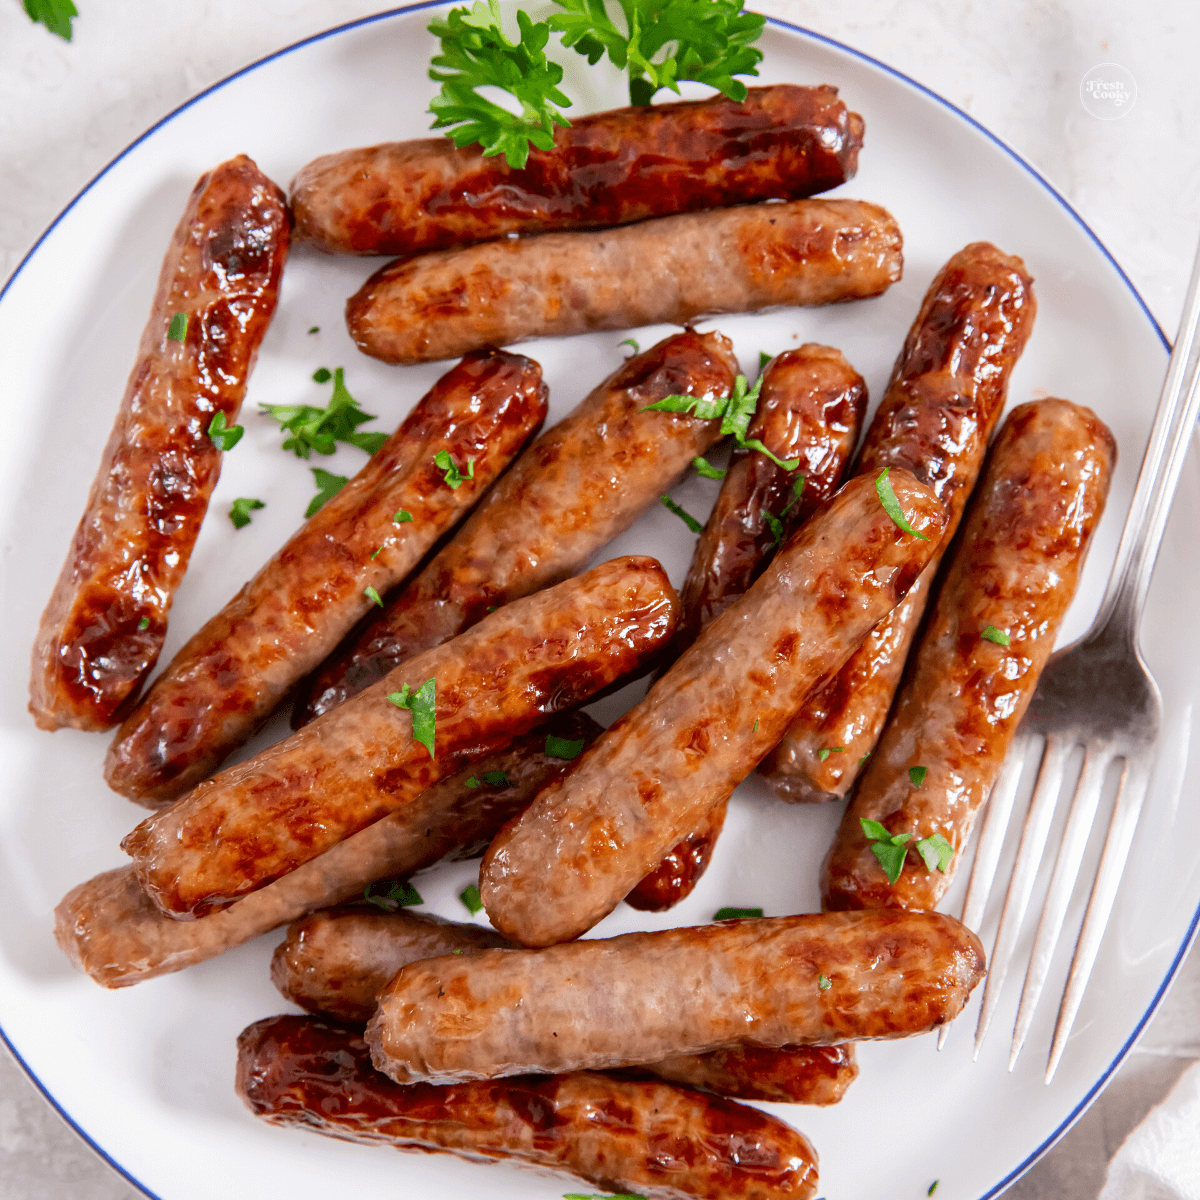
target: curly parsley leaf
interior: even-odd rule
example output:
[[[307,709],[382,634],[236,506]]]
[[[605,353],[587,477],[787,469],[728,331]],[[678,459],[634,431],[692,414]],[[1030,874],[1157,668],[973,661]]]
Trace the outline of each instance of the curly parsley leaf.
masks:
[[[531,145],[545,151],[553,148],[554,125],[569,125],[559,108],[571,107],[571,99],[558,88],[564,69],[548,59],[544,51],[551,31],[548,22],[535,22],[521,9],[516,13],[520,39],[514,43],[503,31],[498,0],[479,1],[471,7],[455,7],[427,27],[441,41],[440,53],[432,59],[428,76],[442,87],[428,108],[435,118],[431,128],[453,128],[449,135],[459,148],[479,142],[485,156],[504,154],[510,168],[524,168]],[[492,86],[510,94],[522,107],[519,116],[483,97],[477,89]]]
[[[436,678],[429,678],[414,692],[410,692],[409,685],[404,684],[400,692],[391,693],[387,697],[388,701],[397,707],[409,710],[412,714],[412,734],[413,740],[425,746],[431,758],[435,758],[436,703]]]
[[[251,523],[251,511],[265,507],[264,502],[254,498],[241,497],[234,500],[229,511],[229,518],[235,528],[242,528]]]
[[[936,834],[916,842],[916,848],[925,863],[927,871],[931,872],[935,870],[945,873],[955,853],[952,844],[940,834]]]
[[[209,438],[220,450],[225,451],[231,450],[241,439],[244,433],[244,427],[237,425],[228,426],[226,416],[223,411],[219,411],[213,416],[207,431]]]
[[[928,537],[914,529],[908,521],[888,478],[890,468],[884,468],[877,477],[875,487],[883,508],[892,521],[902,530],[917,537],[922,540],[929,541]]]
[[[743,0],[617,0],[624,29],[611,18],[604,0],[554,0],[565,12],[552,14],[548,26],[562,35],[563,44],[585,56],[593,65],[605,54],[617,68],[628,73],[630,101],[637,105],[649,104],[659,89],[679,92],[678,81],[691,80],[708,84],[737,102],[745,98],[746,88],[734,75],[755,75],[763,53],[750,45],[759,38],[766,19],[759,15],[743,12]]]
[[[330,404],[324,408],[306,405],[260,405],[261,411],[279,423],[282,430],[289,434],[282,443],[283,450],[292,450],[299,458],[308,459],[313,450],[323,455],[333,455],[338,441],[354,445],[372,455],[387,441],[388,434],[381,432],[369,433],[357,432],[357,425],[376,419],[374,415],[363,412],[345,386],[343,368],[338,367],[330,374],[325,368],[319,369],[312,378],[318,382],[334,381]]]
[[[459,898],[473,916],[482,910],[483,906],[479,890],[476,885],[472,884],[466,887],[460,894]]]
[[[661,503],[671,512],[680,518],[693,533],[698,534],[703,531],[703,525],[676,502],[667,495],[662,495],[660,499]]]
[[[348,477],[333,474],[320,468],[311,468],[315,483],[319,490],[310,502],[305,513],[305,518],[310,518],[317,512],[349,482]]]
[[[382,881],[365,886],[363,894],[365,900],[386,911],[394,911],[399,907],[423,905],[424,900],[409,881]],[[389,884],[388,890],[382,894],[372,894],[372,888],[382,888],[385,884]]]
[[[898,880],[902,871],[907,852],[907,844],[912,838],[912,833],[906,833],[893,835],[878,821],[860,818],[860,824],[864,834],[870,843],[872,851],[885,873],[890,883],[894,885]]]

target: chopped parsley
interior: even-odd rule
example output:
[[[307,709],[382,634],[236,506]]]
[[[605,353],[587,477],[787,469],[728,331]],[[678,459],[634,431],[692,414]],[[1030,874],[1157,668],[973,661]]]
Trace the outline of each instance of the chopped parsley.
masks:
[[[318,491],[309,504],[305,513],[305,518],[310,518],[314,515],[349,482],[348,477],[335,475],[320,468],[311,468]]]
[[[372,586],[367,586],[364,590],[364,595],[376,605],[383,608],[383,602],[377,590]]]
[[[413,740],[425,746],[431,758],[435,758],[436,696],[436,679],[431,677],[424,682],[415,692],[410,692],[409,685],[405,684],[400,691],[387,695],[387,700],[399,708],[408,709],[412,714],[412,734]]]
[[[492,770],[483,773],[483,780],[491,786],[502,787],[508,787],[512,786],[511,782],[503,771],[496,770]]]
[[[985,629],[981,635],[982,638],[1002,646],[1009,646],[1011,643],[1011,637],[1006,633],[989,624]]]
[[[817,751],[818,760],[823,762],[833,753],[844,753],[846,747],[840,746],[835,747],[822,748]]]
[[[888,479],[890,468],[883,468],[876,480],[875,487],[883,508],[892,521],[902,530],[917,537],[922,540],[929,541],[927,536],[916,531],[908,521]]]
[[[625,339],[618,343],[618,345],[629,345],[632,349],[632,355],[628,357],[636,356],[639,352],[639,345],[637,341],[631,337]]]
[[[308,334],[314,334],[319,333],[319,326],[313,326],[308,329]]]
[[[698,534],[703,531],[703,525],[666,494],[660,497],[661,503],[671,512],[682,520],[692,533]]]
[[[945,873],[955,853],[954,849],[950,842],[938,833],[917,842],[916,847],[924,862],[927,870],[931,873],[935,870]]]
[[[394,911],[400,907],[422,905],[425,901],[409,881],[385,881],[387,880],[365,886],[363,894],[365,900],[386,911]],[[372,894],[372,888],[381,888],[386,884],[391,884],[383,895]]]
[[[908,772],[910,780],[914,787],[921,787],[927,775],[927,768],[924,766],[914,766],[909,768]]]
[[[189,315],[185,312],[176,312],[171,318],[167,334],[167,339],[183,343],[186,339],[189,322]]]
[[[819,990],[824,991],[831,989],[832,984],[831,980],[823,974],[818,974],[818,986]]]
[[[436,454],[434,460],[436,466],[444,472],[444,481],[452,490],[457,490],[465,480],[474,478],[474,465],[476,460],[472,457],[467,459],[467,470],[464,475],[454,463],[448,450],[443,449]]]
[[[766,352],[760,351],[759,360],[760,374],[772,360],[773,356]]]
[[[698,474],[705,478],[717,480],[723,480],[727,474],[726,470],[713,467],[703,456],[698,456],[692,459],[692,465]]]
[[[400,524],[413,522],[413,515],[407,510],[403,509],[399,509],[393,517],[391,521],[395,524]]]
[[[241,497],[234,500],[229,511],[228,516],[235,528],[242,528],[251,523],[251,511],[264,508],[265,503],[255,498]]]
[[[459,898],[473,916],[482,910],[483,906],[478,888],[474,883],[466,887],[460,894]]]
[[[388,435],[382,432],[369,433],[357,432],[357,425],[376,419],[374,415],[363,412],[345,386],[343,368],[339,367],[332,372],[333,388],[330,403],[324,408],[306,405],[260,405],[260,410],[279,423],[282,431],[288,434],[281,445],[284,450],[291,450],[300,458],[308,459],[312,451],[325,455],[333,455],[338,441],[354,445],[372,455],[387,441]],[[321,367],[312,377],[318,382],[327,382],[330,373]]]
[[[148,616],[142,616],[138,622],[137,629],[139,632],[144,631],[149,628],[150,620]]]
[[[891,884],[895,884],[901,875],[907,852],[907,844],[912,838],[912,833],[906,833],[893,835],[878,821],[860,818],[860,824],[864,833],[871,845],[871,849]]]
[[[324,367],[320,367],[313,373],[312,378],[315,383],[322,384],[328,382],[332,377],[330,370]]]
[[[572,760],[578,757],[585,745],[585,739],[572,740],[559,737],[551,734],[547,736],[545,746],[545,753],[550,756],[566,760]]]
[[[803,494],[807,478],[802,474],[793,483],[792,487],[793,497],[777,516],[764,510],[762,514],[765,522],[773,535],[772,546],[777,545],[782,541],[784,533],[784,520],[792,510],[799,502]]]
[[[714,914],[713,921],[717,922],[732,919],[755,918],[763,918],[763,908],[723,907]]]
[[[220,450],[225,451],[231,450],[241,439],[244,433],[244,427],[238,425],[228,426],[226,422],[226,416],[223,411],[219,411],[213,416],[207,431],[209,438]]]
[[[478,789],[481,785],[480,781],[477,776],[472,775],[465,780],[465,785],[471,789]]]

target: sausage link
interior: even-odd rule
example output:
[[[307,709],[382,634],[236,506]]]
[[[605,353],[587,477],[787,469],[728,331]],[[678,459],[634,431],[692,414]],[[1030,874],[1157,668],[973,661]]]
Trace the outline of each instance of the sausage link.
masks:
[[[1103,513],[1117,450],[1111,434],[1090,409],[1052,399],[1016,407],[1003,425],[989,457],[986,475],[973,499],[948,572],[883,736],[846,812],[823,873],[823,898],[827,909],[879,908],[933,909],[948,888],[978,812],[987,797],[1035,689],[1075,590],[1092,535]],[[882,822],[892,833],[911,832],[910,852],[897,882],[890,885],[861,829],[863,818]],[[915,849],[918,841],[940,834],[955,850],[945,871],[928,870]],[[990,626],[1009,637],[1005,646],[980,636]],[[915,786],[908,772],[918,766],[925,770],[922,782]]]
[[[121,727],[107,757],[105,777],[111,788],[151,808],[176,798],[212,774],[229,754],[249,739],[298,680],[319,664],[373,604],[365,589],[382,594],[406,578],[444,532],[460,521],[544,421],[548,393],[537,362],[491,349],[471,355],[445,374],[360,472],[289,540],[251,581],[183,647]],[[442,452],[465,471],[471,462],[473,475],[452,489],[434,458]],[[392,518],[403,508],[412,519],[397,525]]]
[[[887,617],[843,668],[808,698],[778,746],[759,769],[781,799],[799,803],[823,803],[845,796],[878,740],[929,597],[940,559],[954,534],[980,470],[989,438],[1004,407],[1010,375],[1032,330],[1037,308],[1031,278],[1021,260],[983,242],[971,244],[952,256],[931,284],[897,361],[886,394],[869,429],[857,463],[860,472],[873,475],[885,467],[909,469],[947,505],[949,521],[941,546],[903,604]]]
[[[500,831],[484,859],[479,890],[493,924],[512,940],[525,945],[546,945],[580,935],[604,917],[710,811],[725,800],[781,735],[812,685],[842,664],[865,634],[898,601],[925,564],[944,528],[945,510],[929,490],[901,470],[891,478],[911,525],[931,540],[904,533],[883,511],[872,481],[864,476],[847,484],[786,544],[764,575],[708,627],[644,699],[579,756],[573,772],[541,792],[527,811]]]
[[[216,956],[316,909],[358,898],[367,885],[386,878],[405,878],[444,858],[475,857],[505,821],[526,807],[542,786],[564,772],[571,764],[545,752],[546,733],[590,744],[601,728],[583,713],[568,713],[517,739],[507,750],[480,759],[474,766],[421,792],[412,804],[385,817],[265,887],[198,921],[177,921],[163,914],[144,893],[132,865],[104,873],[71,890],[55,909],[55,938],[71,962],[103,987],[118,988],[186,968]],[[508,785],[488,782],[488,774],[502,772]]]
[[[348,1022],[364,1024],[374,1013],[378,998],[394,975],[409,962],[489,948],[511,948],[511,944],[490,929],[403,910],[389,914],[358,905],[324,910],[293,922],[272,958],[271,978],[284,998],[314,1014],[326,1014]],[[826,1105],[838,1102],[857,1074],[852,1047],[845,1046],[772,1049],[739,1047],[698,1055],[679,1055],[644,1069],[660,1077],[739,1098]]]
[[[729,341],[717,332],[701,334],[688,330],[668,338],[628,361],[559,423],[540,436],[497,483],[451,541],[386,609],[350,638],[300,694],[293,719],[295,727],[329,710],[408,659],[462,633],[492,609],[571,577],[681,477],[694,457],[703,454],[720,436],[720,421],[642,410],[669,395],[723,396],[729,393],[739,369]]]
[[[798,200],[666,217],[636,225],[595,232],[550,233],[527,239],[509,239],[402,259],[379,269],[347,303],[347,326],[362,352],[392,363],[416,363],[455,357],[485,345],[508,345],[531,338],[670,323],[684,325],[701,316],[754,311],[781,305],[816,305],[878,296],[901,276],[901,233],[892,216],[879,206],[852,200]]]
[[[170,604],[183,577],[221,467],[221,453],[207,431],[218,413],[234,425],[260,343],[275,309],[280,278],[289,245],[290,219],[283,193],[244,155],[216,167],[198,180],[164,259],[150,316],[141,338],[138,355],[71,547],[41,620],[32,653],[29,710],[40,729],[104,730],[115,725],[154,666],[165,640]],[[180,313],[185,321],[180,340],[169,337]]]
[[[808,343],[774,358],[765,369],[758,406],[746,437],[762,441],[780,460],[801,460],[794,473],[786,471],[758,452],[736,450],[714,507],[696,547],[681,598],[681,618],[673,650],[680,654],[710,621],[747,590],[769,562],[776,545],[808,519],[835,492],[857,440],[867,401],[866,384],[838,350]],[[632,907],[646,911],[665,911],[686,897],[704,873],[723,825],[726,805],[718,805],[625,899]],[[780,536],[773,531],[766,517],[785,513]],[[803,490],[797,502],[793,489],[797,477],[803,477]]]
[[[984,954],[975,934],[944,914],[879,910],[729,921],[711,925],[580,941],[538,950],[485,950],[409,963],[389,983],[365,1032],[375,1066],[399,1083],[454,1082],[527,1073],[614,1068],[743,1045],[775,1047],[903,1037],[925,1032],[955,1018],[984,974]]]
[[[817,1190],[817,1157],[806,1137],[774,1117],[723,1098],[661,1083],[622,1079],[591,1073],[434,1087],[429,1085],[400,1087],[373,1070],[365,1043],[355,1032],[307,1017],[281,1016],[251,1024],[238,1038],[237,1092],[254,1115],[279,1126],[305,1128],[345,1140],[429,1152],[450,1152],[475,1162],[507,1159],[573,1175],[593,1186],[643,1195],[650,1200],[812,1200]]]
[[[625,557],[604,563],[582,576],[501,609],[451,643],[410,660],[361,695],[246,762],[231,767],[137,827],[123,843],[151,900],[167,914],[199,917],[271,882],[388,814],[410,804],[422,791],[464,767],[475,754],[502,749],[558,711],[579,705],[662,650],[673,633],[677,600],[663,569],[653,558]],[[414,694],[431,678],[435,679],[436,758],[413,738],[412,713],[388,700],[405,686]]]
[[[779,85],[749,89],[742,103],[723,98],[623,108],[573,119],[568,128],[556,128],[552,150],[531,149],[525,168],[510,168],[503,156],[485,156],[477,145],[458,149],[444,136],[344,151],[316,159],[301,170],[290,186],[298,236],[327,252],[402,255],[490,240],[511,234],[618,225],[676,213],[770,199],[797,199],[833,188],[854,176],[863,133],[863,118],[847,110],[834,88]]]

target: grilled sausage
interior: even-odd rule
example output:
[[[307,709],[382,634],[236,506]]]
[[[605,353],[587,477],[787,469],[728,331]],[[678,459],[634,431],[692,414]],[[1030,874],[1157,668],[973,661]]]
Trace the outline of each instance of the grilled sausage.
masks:
[[[644,1082],[591,1073],[434,1087],[427,1084],[401,1088],[372,1069],[366,1045],[356,1033],[307,1017],[281,1016],[254,1023],[238,1039],[237,1091],[252,1113],[273,1124],[314,1130],[340,1139],[413,1150],[450,1152],[477,1162],[507,1159],[574,1175],[593,1186],[646,1196],[650,1200],[813,1200],[817,1187],[816,1155],[805,1137],[778,1119],[728,1100],[659,1082]]]
[[[104,987],[119,988],[186,968],[216,956],[316,909],[360,897],[367,885],[386,878],[404,878],[446,857],[455,859],[479,855],[503,822],[526,806],[541,787],[568,768],[570,763],[545,752],[546,732],[590,744],[601,728],[581,712],[557,716],[547,726],[519,738],[505,751],[480,759],[474,766],[423,791],[413,803],[385,817],[269,885],[200,921],[176,921],[163,914],[144,894],[132,865],[104,873],[71,890],[55,909],[55,937],[72,963]],[[504,774],[508,784],[496,782],[493,772]]]
[[[527,1073],[612,1068],[743,1045],[772,1047],[905,1037],[927,1031],[955,1018],[984,974],[984,954],[975,934],[944,914],[879,910],[728,921],[711,925],[580,941],[539,950],[485,950],[409,963],[389,983],[365,1032],[375,1066],[399,1083],[454,1082]]]
[[[924,566],[945,525],[944,509],[932,494],[904,471],[891,477],[908,519],[929,541],[903,532],[882,509],[872,480],[862,477],[847,484],[788,542],[751,590],[724,611],[656,684],[643,702],[603,734],[562,781],[543,790],[527,811],[504,828],[490,846],[481,870],[480,892],[494,926],[522,945],[546,945],[580,935],[607,914],[708,812],[724,801],[780,736],[812,685],[842,664],[863,636],[898,600]]]
[[[775,357],[765,369],[756,414],[747,432],[784,461],[800,460],[795,472],[787,472],[765,456],[750,450],[735,451],[715,505],[696,547],[681,598],[680,624],[673,650],[680,654],[710,621],[747,590],[769,562],[775,548],[835,492],[856,443],[867,400],[866,384],[837,349],[808,344]],[[687,896],[704,873],[725,820],[724,803],[713,810],[625,899],[632,907],[646,911],[665,911]],[[793,494],[796,478],[801,477],[801,496]],[[770,517],[781,523],[773,529]]]
[[[905,467],[945,502],[950,518],[940,549],[901,605],[878,626],[849,661],[808,698],[778,746],[759,769],[781,799],[808,804],[844,797],[875,746],[900,679],[908,651],[927,604],[938,562],[954,533],[980,470],[990,435],[1004,407],[1009,378],[1031,332],[1036,312],[1032,281],[1021,259],[1004,254],[988,243],[972,243],[951,258],[932,282],[895,366],[889,386],[860,451],[857,469],[872,476],[885,467]]]
[[[480,346],[510,344],[531,338],[668,323],[684,325],[701,316],[754,311],[781,305],[816,305],[878,296],[900,277],[902,267],[901,234],[893,218],[880,206],[852,200],[803,200],[681,215],[599,232],[550,233],[527,239],[510,239],[401,259],[378,270],[347,303],[347,325],[362,352],[392,363],[414,363],[456,357]]]
[[[1005,422],[990,455],[985,477],[973,499],[948,572],[883,736],[846,812],[822,877],[824,904],[833,909],[879,908],[934,909],[950,884],[977,813],[987,797],[1038,682],[1075,589],[1091,537],[1103,511],[1117,451],[1110,432],[1089,409],[1052,398],[1016,408]],[[882,822],[892,834],[911,832],[910,851],[896,884],[890,884],[861,829],[861,818]],[[940,834],[955,851],[945,870],[928,870],[916,849],[918,841]],[[982,636],[990,626],[1009,641],[1005,646]],[[913,767],[924,768],[919,786],[908,774]]]
[[[677,600],[663,569],[653,558],[629,557],[610,560],[579,577],[499,610],[451,643],[410,660],[354,700],[252,758],[225,771],[138,826],[123,843],[151,900],[167,914],[200,917],[271,882],[393,811],[412,803],[422,791],[463,767],[475,754],[503,748],[557,711],[578,706],[611,683],[652,660],[672,635]],[[414,694],[434,678],[435,758],[414,736],[413,714],[389,700],[389,695]]]
[[[397,971],[410,962],[482,949],[511,947],[500,935],[478,925],[453,923],[403,910],[388,914],[361,905],[323,910],[294,922],[272,956],[271,978],[284,998],[315,1014],[327,1014],[348,1022],[365,1023],[373,1014],[380,994]],[[772,1049],[739,1047],[697,1055],[680,1055],[645,1068],[657,1076],[739,1098],[826,1105],[838,1102],[858,1072],[851,1046]]]
[[[524,168],[510,168],[503,156],[484,156],[478,145],[457,149],[445,136],[381,145],[323,156],[304,167],[290,186],[298,236],[329,252],[402,255],[490,240],[511,234],[618,225],[657,216],[768,199],[797,199],[836,187],[854,175],[863,133],[863,118],[846,110],[833,87],[778,86],[751,88],[741,103],[720,98],[625,108],[574,118],[568,128],[556,128],[553,150],[532,149]]]
[[[120,729],[106,761],[106,780],[113,789],[151,808],[176,798],[213,773],[227,755],[250,738],[298,680],[320,663],[373,604],[365,589],[373,588],[377,597],[405,579],[445,531],[461,520],[542,423],[548,397],[538,364],[529,359],[492,350],[471,355],[443,376],[363,469],[289,540],[251,581],[183,647]],[[471,462],[473,474],[452,488],[434,458],[443,452],[464,471]],[[397,525],[393,519],[403,509],[412,519]]]
[[[293,723],[296,727],[336,706],[407,659],[457,636],[495,607],[569,578],[681,477],[694,457],[703,453],[720,437],[720,421],[642,410],[669,395],[723,396],[729,393],[738,370],[730,342],[720,334],[687,331],[668,338],[631,359],[589,395],[572,413],[537,439],[489,493],[454,538],[386,609],[353,636],[319,672],[298,701]]]
[[[171,602],[184,574],[220,468],[222,454],[207,432],[218,414],[234,425],[262,337],[274,311],[291,228],[283,193],[243,155],[208,172],[197,182],[164,260],[149,321],[82,518],[39,627],[32,654],[29,709],[40,729],[104,730],[116,724],[155,664],[164,641]]]

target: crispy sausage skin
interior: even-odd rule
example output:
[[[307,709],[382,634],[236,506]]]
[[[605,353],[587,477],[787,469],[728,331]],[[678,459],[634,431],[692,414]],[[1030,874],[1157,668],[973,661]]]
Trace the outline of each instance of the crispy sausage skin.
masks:
[[[531,338],[669,323],[684,325],[701,316],[754,311],[781,305],[816,305],[877,296],[901,277],[903,240],[894,219],[880,206],[852,200],[802,200],[666,217],[613,230],[548,234],[526,239],[509,239],[397,260],[375,273],[347,303],[347,324],[353,340],[364,353],[394,363],[424,362],[459,356],[483,345],[508,345]]]
[[[749,89],[742,103],[723,98],[624,108],[575,118],[568,128],[556,128],[553,150],[531,149],[525,168],[509,168],[503,156],[484,156],[478,146],[458,149],[444,136],[344,151],[319,158],[302,169],[291,185],[297,236],[328,252],[404,255],[494,239],[511,234],[618,225],[676,213],[770,199],[797,199],[836,187],[854,175],[863,133],[862,117],[847,110],[834,88],[779,85]]]
[[[655,1081],[637,1081],[590,1073],[433,1087],[429,1085],[400,1087],[373,1070],[365,1043],[357,1033],[307,1017],[281,1016],[251,1024],[238,1038],[237,1092],[253,1114],[275,1125],[304,1128],[347,1140],[414,1150],[450,1152],[477,1162],[507,1159],[570,1174],[604,1190],[640,1194],[651,1200],[812,1200],[817,1190],[817,1157],[806,1138],[776,1118],[728,1100]]]
[[[297,681],[319,664],[373,604],[365,588],[384,593],[407,577],[444,532],[462,519],[542,424],[548,392],[535,361],[491,349],[469,356],[444,375],[360,472],[286,543],[251,581],[182,648],[119,730],[106,761],[106,778],[111,788],[151,808],[176,798],[213,773],[227,755],[248,740]],[[443,451],[463,470],[473,462],[473,475],[452,489],[434,458]],[[400,509],[412,519],[397,525],[393,519]]]
[[[336,706],[407,659],[459,635],[493,608],[569,578],[681,477],[694,457],[702,454],[720,437],[720,421],[642,410],[669,395],[721,396],[728,395],[739,369],[729,341],[720,334],[688,331],[671,336],[628,361],[558,424],[541,435],[500,480],[449,543],[386,609],[352,636],[315,677],[298,701],[293,723],[296,727]]]
[[[221,452],[207,432],[218,413],[234,425],[260,343],[275,309],[281,273],[289,246],[290,218],[283,193],[244,155],[216,167],[198,180],[164,259],[149,320],[82,518],[41,621],[32,652],[29,709],[40,729],[103,730],[115,725],[154,665],[164,642],[171,603],[183,576],[221,466]],[[187,320],[179,341],[168,335],[178,313]]]
[[[169,808],[146,819],[122,842],[150,899],[165,912],[180,917],[200,917],[270,883],[388,814],[409,805],[422,791],[466,765],[477,754],[506,747],[555,712],[580,705],[619,678],[649,663],[673,635],[678,601],[662,567],[655,559],[633,556],[607,561],[581,576],[500,609],[454,641],[410,660],[353,700],[250,759],[200,785]],[[434,678],[435,758],[413,736],[413,714],[388,700],[406,686],[412,695]]]
[[[925,1032],[955,1018],[984,974],[984,954],[976,935],[948,915],[886,910],[743,920],[570,943],[539,950],[485,950],[409,963],[389,983],[365,1032],[375,1066],[399,1083],[454,1082],[527,1073],[614,1068],[743,1045],[774,1047],[902,1037]]]
[[[421,793],[412,804],[385,817],[269,885],[198,921],[176,921],[163,914],[145,895],[132,866],[106,872],[74,888],[55,909],[55,937],[70,961],[103,987],[125,987],[205,961],[316,909],[361,897],[365,886],[385,878],[404,878],[444,858],[472,857],[481,853],[503,822],[526,807],[539,790],[571,765],[545,752],[546,733],[591,743],[601,728],[583,713],[567,713],[517,740],[506,750],[480,759],[475,765]],[[504,774],[507,784],[486,778],[495,771]]]
[[[973,243],[951,257],[931,284],[895,366],[889,386],[859,454],[858,470],[874,476],[884,467],[909,469],[946,504],[950,520],[940,549],[901,605],[875,628],[843,668],[807,699],[783,739],[759,768],[781,799],[801,803],[825,802],[845,796],[878,740],[926,605],[940,558],[957,528],[984,459],[987,444],[1005,404],[1009,379],[1031,332],[1037,310],[1031,279],[1021,259],[1004,254],[989,243]]]
[[[822,877],[824,904],[831,909],[880,908],[933,909],[949,886],[977,814],[993,784],[1050,653],[1075,589],[1091,538],[1103,512],[1117,451],[1111,433],[1090,410],[1063,400],[1053,399],[1016,407],[1002,427],[990,455],[985,477],[973,498],[955,554],[878,747],[848,807]],[[880,820],[893,833],[912,832],[910,845],[938,833],[955,848],[946,871],[928,871],[914,848],[896,884],[890,884],[870,849],[859,820]],[[1010,638],[1004,646],[980,636],[990,625]],[[914,765],[926,768],[922,783],[915,787],[908,773]]]
[[[580,935],[604,917],[710,811],[725,800],[779,738],[812,685],[842,664],[867,631],[896,604],[925,565],[944,527],[946,513],[937,498],[907,472],[897,471],[891,478],[910,522],[928,541],[902,531],[882,509],[871,478],[861,477],[848,483],[789,540],[764,575],[709,626],[636,707],[584,751],[567,777],[543,790],[526,812],[504,827],[490,847],[481,869],[480,892],[494,926],[522,945],[547,945]]]
[[[271,978],[284,998],[315,1014],[326,1014],[344,1021],[365,1024],[374,1013],[379,996],[396,973],[409,962],[483,949],[512,947],[493,931],[476,925],[455,923],[405,910],[389,913],[357,905],[323,910],[293,922],[272,958]],[[858,1074],[852,1046],[811,1047],[798,1046],[782,1048],[735,1047],[697,1055],[680,1055],[640,1068],[662,1078],[743,1099],[824,1105],[837,1103]]]
[[[747,590],[769,562],[776,546],[834,494],[856,443],[867,401],[866,384],[838,350],[808,343],[776,357],[765,368],[757,411],[747,433],[785,461],[800,460],[795,472],[787,472],[760,453],[744,449],[735,451],[717,500],[697,545],[681,598],[680,626],[673,649],[680,654],[710,621]],[[717,806],[625,899],[632,907],[646,911],[664,911],[688,896],[706,869],[723,825],[726,805]],[[771,527],[767,517],[785,514],[779,536]],[[794,496],[796,478],[803,477],[801,496]]]

